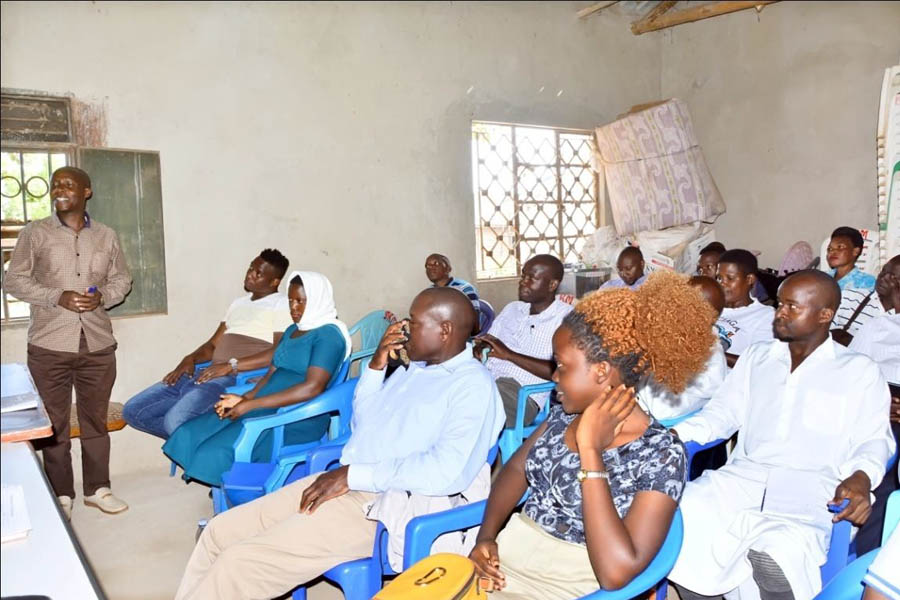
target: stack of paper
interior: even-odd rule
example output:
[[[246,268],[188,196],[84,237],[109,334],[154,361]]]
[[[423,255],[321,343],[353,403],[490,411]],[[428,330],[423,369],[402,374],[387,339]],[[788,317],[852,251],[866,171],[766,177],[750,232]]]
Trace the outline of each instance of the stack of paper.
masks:
[[[4,485],[0,489],[0,527],[0,537],[4,543],[25,538],[31,530],[30,520],[26,505],[23,487],[19,485]]]
[[[38,407],[38,396],[26,365],[15,363],[11,364],[5,364],[0,367],[0,413],[5,413]]]

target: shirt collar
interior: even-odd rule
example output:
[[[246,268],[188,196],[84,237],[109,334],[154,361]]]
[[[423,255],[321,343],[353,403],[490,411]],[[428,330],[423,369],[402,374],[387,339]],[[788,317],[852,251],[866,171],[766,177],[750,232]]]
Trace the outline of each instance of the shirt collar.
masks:
[[[423,361],[417,361],[411,362],[411,365],[424,370],[442,369],[450,373],[452,373],[461,366],[470,360],[475,360],[473,356],[473,347],[471,343],[466,343],[464,350],[451,358],[441,363],[433,365],[428,365]]]
[[[55,223],[58,227],[62,227],[69,228],[60,218],[58,214],[54,212],[54,215],[56,219]],[[91,219],[88,213],[86,211],[84,214],[85,228],[91,228]]]
[[[555,297],[554,302],[541,312],[533,315],[530,312],[531,305],[526,302],[521,302],[520,311],[524,318],[533,318],[538,321],[545,321],[554,318],[561,307],[569,306],[567,304]]]
[[[835,343],[830,336],[825,340],[808,355],[798,367],[798,369],[805,365],[835,358],[836,354],[835,349]],[[772,347],[771,352],[781,359],[785,361],[790,365],[791,359],[789,347],[789,343],[778,340],[776,340]],[[793,371],[796,373],[797,369]]]

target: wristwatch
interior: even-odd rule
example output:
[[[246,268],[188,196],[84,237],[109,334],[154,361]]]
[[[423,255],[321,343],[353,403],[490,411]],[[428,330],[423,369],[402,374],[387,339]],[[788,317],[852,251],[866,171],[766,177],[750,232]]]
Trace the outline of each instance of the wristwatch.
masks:
[[[587,479],[591,479],[600,478],[604,479],[609,480],[609,476],[608,472],[604,471],[589,471],[582,469],[577,472],[576,478],[582,483]]]
[[[236,374],[238,371],[238,359],[233,357],[227,361],[231,368],[232,372],[232,373]]]

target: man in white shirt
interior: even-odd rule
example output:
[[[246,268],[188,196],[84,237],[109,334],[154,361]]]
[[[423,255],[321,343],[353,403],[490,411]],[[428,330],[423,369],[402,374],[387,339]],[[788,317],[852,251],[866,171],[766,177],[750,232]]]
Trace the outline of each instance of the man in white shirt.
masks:
[[[211,411],[227,387],[234,385],[236,373],[267,366],[283,333],[292,323],[286,294],[277,291],[289,264],[288,259],[275,249],[265,249],[250,264],[245,275],[244,288],[247,294],[234,300],[211,338],[195,350],[182,358],[178,365],[159,382],[140,392],[124,405],[123,416],[127,423],[138,430],[166,439],[184,422]],[[195,365],[211,360],[211,365],[194,378]]]
[[[761,303],[750,295],[757,281],[758,262],[756,258],[750,251],[739,249],[725,251],[720,257],[717,272],[717,280],[722,287],[725,297],[725,307],[716,323],[726,341],[726,359],[729,367],[733,367],[739,356],[754,343],[772,339],[772,321],[774,317],[774,309]]]
[[[518,288],[519,300],[509,303],[496,318],[487,334],[477,338],[474,350],[476,358],[480,358],[485,347],[489,350],[486,366],[495,377],[505,410],[507,429],[515,425],[519,389],[523,386],[550,381],[555,367],[552,357],[552,337],[566,315],[573,310],[573,306],[556,298],[556,292],[565,272],[561,260],[551,255],[536,255],[525,263]],[[528,397],[523,424],[530,424],[549,397],[548,392]]]
[[[408,343],[399,323],[390,326],[358,384],[353,401],[352,434],[343,451],[339,469],[306,477],[258,500],[231,509],[213,518],[197,542],[175,599],[275,598],[343,562],[371,556],[377,519],[384,523],[391,537],[391,564],[399,566],[394,538],[403,534],[406,523],[416,516],[487,498],[491,472],[486,459],[503,425],[503,411],[496,388],[488,370],[474,358],[467,340],[476,319],[472,304],[457,289],[433,288],[421,292],[411,304]],[[412,363],[384,379],[389,352],[405,347]],[[467,553],[474,540],[463,541],[458,534],[444,540],[441,550]]]
[[[819,567],[823,563],[833,521],[826,504],[848,498],[849,506],[833,518],[863,523],[871,511],[869,492],[881,479],[894,448],[887,417],[889,398],[887,384],[874,362],[831,341],[828,329],[840,299],[839,287],[828,275],[819,271],[802,271],[790,276],[778,290],[779,305],[774,322],[775,340],[754,345],[744,353],[715,396],[700,413],[675,427],[681,439],[702,442],[728,438],[739,430],[736,447],[725,466],[688,483],[680,506],[684,517],[684,542],[670,579],[678,585],[682,600],[721,595],[737,589],[752,594],[756,586],[762,600],[809,600],[821,589]]]
[[[849,348],[867,356],[878,364],[891,389],[890,421],[895,440],[900,445],[900,313],[900,254],[889,260],[883,267],[876,281],[875,290],[878,296],[877,303],[883,307],[884,311],[883,315],[865,324],[850,343]],[[880,543],[885,514],[887,499],[893,491],[900,487],[896,468],[886,474],[882,482],[874,491],[875,497],[872,515],[856,536],[857,555],[861,555],[877,547]]]

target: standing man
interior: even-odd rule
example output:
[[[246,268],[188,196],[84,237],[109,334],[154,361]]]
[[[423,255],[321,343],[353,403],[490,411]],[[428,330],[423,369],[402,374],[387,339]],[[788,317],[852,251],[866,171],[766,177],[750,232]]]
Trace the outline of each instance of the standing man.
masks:
[[[6,288],[10,294],[30,304],[31,317],[28,335],[28,366],[52,423],[53,437],[41,442],[45,472],[66,516],[70,517],[75,496],[69,430],[73,384],[81,433],[84,502],[109,514],[127,510],[127,504],[112,494],[109,479],[110,438],[107,429],[107,414],[110,395],[116,376],[116,343],[106,309],[123,301],[131,287],[132,280],[114,230],[91,219],[86,211],[86,202],[92,196],[91,182],[87,173],[75,167],[63,167],[52,173],[50,189],[55,214],[27,225],[20,233],[5,280]]]
[[[495,319],[488,333],[476,339],[474,348],[476,357],[480,358],[484,349],[489,349],[487,367],[495,378],[505,410],[507,428],[515,426],[519,388],[525,385],[544,383],[550,380],[555,369],[552,346],[553,335],[563,319],[575,307],[556,298],[556,292],[564,274],[564,267],[560,260],[553,255],[541,254],[533,257],[524,264],[518,288],[518,300],[508,304]],[[523,424],[530,425],[549,397],[548,392],[528,397]]]

